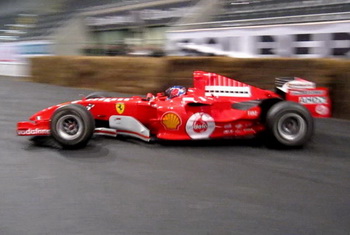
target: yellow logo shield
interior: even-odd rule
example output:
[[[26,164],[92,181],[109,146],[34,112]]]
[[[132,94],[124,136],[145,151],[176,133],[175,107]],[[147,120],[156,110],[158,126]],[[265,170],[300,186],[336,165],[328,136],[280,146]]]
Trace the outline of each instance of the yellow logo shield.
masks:
[[[123,103],[117,103],[116,106],[116,112],[117,110],[118,114],[122,114],[124,112],[125,108],[125,104]]]

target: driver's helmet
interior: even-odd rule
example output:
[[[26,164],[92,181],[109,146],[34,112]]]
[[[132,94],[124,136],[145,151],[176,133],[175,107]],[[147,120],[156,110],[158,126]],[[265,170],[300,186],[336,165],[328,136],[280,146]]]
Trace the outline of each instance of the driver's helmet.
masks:
[[[186,94],[186,88],[183,86],[174,86],[169,88],[165,91],[165,95],[170,99]]]

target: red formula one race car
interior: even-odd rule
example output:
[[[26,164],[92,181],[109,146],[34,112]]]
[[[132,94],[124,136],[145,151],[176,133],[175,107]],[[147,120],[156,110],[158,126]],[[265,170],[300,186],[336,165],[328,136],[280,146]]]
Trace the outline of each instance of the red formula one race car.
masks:
[[[109,136],[125,135],[135,137],[148,142],[152,139],[169,140],[189,140],[212,139],[255,136],[261,133],[272,143],[282,146],[296,147],[304,145],[311,138],[313,131],[313,118],[307,108],[295,102],[285,101],[277,94],[271,91],[258,88],[217,74],[200,71],[195,71],[193,78],[195,87],[186,89],[180,86],[171,87],[163,93],[159,93],[155,96],[149,93],[146,97],[134,96],[129,98],[107,97],[97,94],[93,94],[79,100],[56,105],[43,110],[33,115],[28,122],[19,122],[17,128],[17,134],[21,136],[51,136],[62,146],[66,148],[73,148],[82,147],[86,145],[94,133]]]

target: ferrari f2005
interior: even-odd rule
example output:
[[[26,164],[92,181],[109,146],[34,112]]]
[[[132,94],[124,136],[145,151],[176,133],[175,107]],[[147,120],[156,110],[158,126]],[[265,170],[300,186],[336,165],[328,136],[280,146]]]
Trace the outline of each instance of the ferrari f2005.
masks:
[[[214,73],[195,71],[193,75],[193,88],[187,88],[179,86],[175,86],[155,95],[150,93],[143,97],[135,96],[127,98],[123,97],[108,97],[104,95],[94,93],[82,99],[55,105],[38,112],[31,117],[29,121],[17,123],[17,132],[18,136],[52,136],[63,148],[76,148],[85,146],[94,134],[112,136],[123,135],[135,137],[145,141],[156,140],[191,140],[229,138],[263,135],[271,143],[282,146],[296,147],[301,146],[308,142],[312,135],[314,126],[313,118],[308,109],[298,103],[284,100],[275,92],[258,88]]]

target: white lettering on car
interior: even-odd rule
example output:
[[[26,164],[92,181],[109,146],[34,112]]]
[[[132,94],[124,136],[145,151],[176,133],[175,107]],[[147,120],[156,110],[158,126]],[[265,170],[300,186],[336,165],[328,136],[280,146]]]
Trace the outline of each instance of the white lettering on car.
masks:
[[[41,129],[37,128],[35,129],[23,130],[19,130],[17,131],[18,135],[48,135],[50,134],[50,130],[46,129]]]
[[[248,111],[248,116],[255,117],[257,117],[259,113],[258,112],[257,110],[252,110]]]
[[[299,97],[299,103],[304,104],[327,104],[327,101],[326,97],[320,97],[314,96],[316,97]]]

